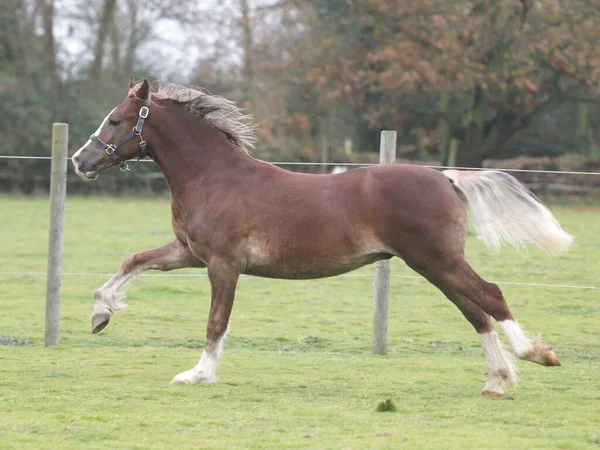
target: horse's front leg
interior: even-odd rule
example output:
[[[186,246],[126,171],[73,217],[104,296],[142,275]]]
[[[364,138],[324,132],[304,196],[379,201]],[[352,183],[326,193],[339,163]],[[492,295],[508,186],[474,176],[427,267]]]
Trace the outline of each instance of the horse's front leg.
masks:
[[[227,333],[230,316],[234,300],[235,291],[239,273],[234,264],[221,259],[212,259],[208,265],[208,274],[211,285],[211,304],[207,328],[207,340],[200,360],[194,368],[176,375],[170,384],[192,384],[200,382],[205,383],[212,383],[216,381],[216,374],[217,360],[223,348],[223,342]]]
[[[170,243],[156,249],[136,254],[124,262],[118,272],[100,288],[95,292],[92,316],[92,332],[97,333],[106,327],[110,319],[111,314],[124,307],[123,301],[125,294],[118,291],[129,279],[147,270],[152,269],[166,271],[193,266],[202,267],[202,263],[194,257],[186,245],[176,239]]]

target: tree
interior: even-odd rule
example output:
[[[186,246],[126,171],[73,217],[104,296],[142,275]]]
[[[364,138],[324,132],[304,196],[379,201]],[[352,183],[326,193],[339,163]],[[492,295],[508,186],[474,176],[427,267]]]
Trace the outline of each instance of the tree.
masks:
[[[462,165],[480,165],[483,159],[498,155],[509,139],[566,103],[596,97],[600,72],[600,29],[597,25],[600,2],[576,0],[566,3],[527,0],[499,2],[488,0],[446,2],[442,0],[390,0],[381,2],[366,0],[355,13],[354,22],[373,25],[370,37],[377,45],[373,52],[366,53],[357,45],[349,70],[354,91],[366,90],[386,93],[387,102],[367,105],[373,121],[391,115],[400,123],[405,113],[445,119],[450,127],[450,133],[461,142],[457,162]],[[420,99],[438,97],[435,106]],[[342,90],[349,77],[340,79]],[[370,67],[365,70],[364,60],[370,61]]]
[[[94,50],[94,57],[90,72],[90,81],[95,82],[99,81],[103,60],[105,43],[106,39],[109,34],[109,30],[116,31],[114,25],[113,17],[116,5],[116,0],[105,0],[100,19],[96,39]],[[113,45],[118,45],[118,42],[113,41]]]

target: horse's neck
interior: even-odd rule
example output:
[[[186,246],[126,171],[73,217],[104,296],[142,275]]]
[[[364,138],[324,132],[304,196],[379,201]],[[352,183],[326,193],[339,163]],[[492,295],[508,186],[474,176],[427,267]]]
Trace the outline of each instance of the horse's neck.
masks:
[[[255,161],[234,145],[221,131],[216,129],[206,121],[178,108],[169,108],[169,111],[164,111],[156,118],[161,126],[156,128],[149,143],[154,158],[168,182],[172,195],[182,195],[192,184],[197,190],[199,182],[206,184],[205,189],[210,189],[210,180],[216,176],[222,177],[227,174],[233,176],[244,171],[246,167]]]

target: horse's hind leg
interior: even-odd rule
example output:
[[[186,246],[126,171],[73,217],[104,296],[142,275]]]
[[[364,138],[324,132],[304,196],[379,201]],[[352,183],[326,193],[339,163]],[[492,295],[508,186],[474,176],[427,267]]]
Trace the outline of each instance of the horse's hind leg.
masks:
[[[456,303],[455,299],[467,299],[478,306],[482,310],[496,319],[506,335],[511,345],[520,359],[534,362],[547,366],[559,366],[560,362],[551,348],[541,344],[537,338],[533,340],[528,337],[514,318],[511,313],[499,287],[484,280],[476,274],[462,257],[453,264],[446,264],[442,270],[431,271],[427,270],[420,270],[430,281],[442,289],[450,299]]]
[[[539,338],[530,339],[522,329],[517,321],[513,319],[507,319],[498,322],[518,357],[523,360],[534,362],[546,366],[561,366],[560,362],[551,347],[543,345]]]
[[[516,386],[517,376],[512,362],[513,358],[503,347],[493,326],[489,315],[465,294],[463,288],[460,284],[449,282],[425,269],[416,269],[443,292],[459,309],[465,317],[473,326],[478,334],[483,348],[488,370],[488,379],[482,391],[483,395],[494,396],[503,395],[503,385],[510,387]]]
[[[500,325],[517,355],[521,359],[547,366],[559,366],[560,362],[550,347],[542,345],[539,339],[530,339],[522,329],[511,313],[499,287],[495,284],[487,282],[477,275],[467,263],[464,261],[443,274],[447,282],[460,286],[463,295],[467,295],[482,309],[493,317]]]
[[[98,333],[108,324],[111,314],[124,306],[123,302],[124,296],[119,290],[129,279],[142,272],[152,269],[167,271],[182,268],[203,265],[191,253],[186,245],[176,239],[170,243],[156,249],[136,254],[124,262],[118,272],[100,288],[95,292],[92,316],[92,333]]]

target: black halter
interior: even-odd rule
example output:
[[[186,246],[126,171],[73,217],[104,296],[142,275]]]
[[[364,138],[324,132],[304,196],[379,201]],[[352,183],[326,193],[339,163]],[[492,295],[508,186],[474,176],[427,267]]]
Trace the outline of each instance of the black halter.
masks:
[[[116,153],[116,149],[137,135],[140,140],[140,154],[137,160],[133,165],[132,168],[136,166],[140,161],[142,159],[149,155],[146,142],[142,136],[142,130],[145,119],[148,117],[149,110],[147,106],[141,106],[139,113],[139,117],[136,125],[129,133],[117,142],[113,144],[107,144],[104,142],[94,134],[91,135],[89,139],[96,144],[109,155],[109,156],[118,166],[121,171],[132,171],[127,163],[127,162],[121,160]]]

